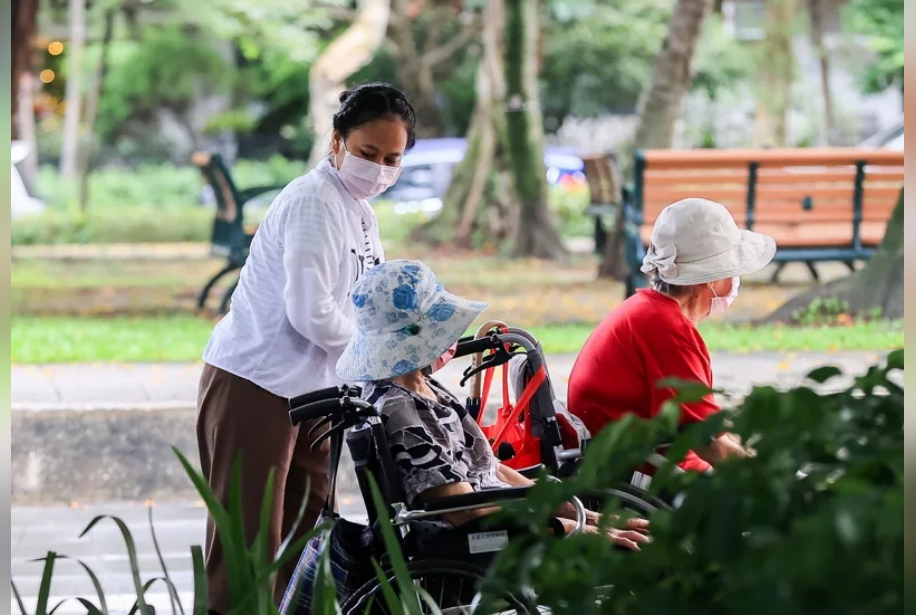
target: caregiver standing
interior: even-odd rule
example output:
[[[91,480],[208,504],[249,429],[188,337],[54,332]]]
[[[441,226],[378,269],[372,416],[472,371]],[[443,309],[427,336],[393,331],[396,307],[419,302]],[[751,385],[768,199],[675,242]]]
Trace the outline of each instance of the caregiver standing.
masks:
[[[329,156],[308,174],[291,182],[271,205],[256,234],[228,315],[217,325],[203,357],[205,365],[199,388],[197,431],[203,475],[223,502],[228,502],[233,464],[241,455],[243,513],[246,538],[253,542],[258,530],[262,498],[270,470],[275,470],[268,548],[271,557],[291,529],[310,483],[306,516],[299,530],[300,535],[311,530],[328,495],[328,450],[310,452],[307,430],[290,427],[287,399],[312,390],[341,384],[335,372],[336,363],[355,331],[349,296],[352,288],[368,269],[384,261],[376,217],[367,200],[379,195],[398,180],[403,156],[414,145],[415,113],[405,94],[386,84],[368,84],[343,94],[334,121]],[[231,609],[225,562],[213,519],[207,525],[206,563],[212,611],[224,615]],[[275,594],[280,598],[296,565],[295,558],[279,573]]]

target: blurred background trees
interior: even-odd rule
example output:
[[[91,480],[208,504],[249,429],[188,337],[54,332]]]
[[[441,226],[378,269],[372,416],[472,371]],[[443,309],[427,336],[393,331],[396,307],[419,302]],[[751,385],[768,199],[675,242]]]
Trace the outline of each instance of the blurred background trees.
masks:
[[[893,123],[903,104],[903,0],[646,0],[636,1],[552,0],[489,3],[482,0],[311,0],[301,3],[236,0],[44,0],[13,1],[13,101],[26,100],[22,114],[14,110],[13,132],[33,145],[33,157],[23,170],[31,181],[42,165],[41,193],[73,195],[67,201],[91,208],[91,172],[146,165],[186,166],[192,150],[216,150],[228,160],[264,160],[276,155],[308,164],[324,154],[339,91],[358,82],[390,80],[410,92],[417,109],[421,139],[461,138],[465,160],[454,167],[450,189],[441,191],[441,214],[417,227],[413,237],[433,243],[469,247],[494,244],[510,254],[557,258],[565,252],[569,218],[580,217],[587,202],[582,181],[545,181],[544,148],[560,148],[573,154],[614,153],[624,166],[634,148],[642,146],[707,147],[853,145]],[[615,274],[611,246],[603,270]]]

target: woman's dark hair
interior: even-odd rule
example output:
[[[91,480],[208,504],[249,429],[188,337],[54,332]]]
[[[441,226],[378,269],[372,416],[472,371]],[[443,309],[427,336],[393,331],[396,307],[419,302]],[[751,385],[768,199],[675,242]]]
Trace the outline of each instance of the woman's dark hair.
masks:
[[[407,150],[412,149],[416,141],[415,131],[416,123],[416,115],[413,107],[405,93],[387,83],[369,83],[343,93],[339,98],[341,105],[339,111],[333,116],[333,127],[345,138],[354,130],[363,125],[380,119],[399,118],[404,122],[408,135]]]

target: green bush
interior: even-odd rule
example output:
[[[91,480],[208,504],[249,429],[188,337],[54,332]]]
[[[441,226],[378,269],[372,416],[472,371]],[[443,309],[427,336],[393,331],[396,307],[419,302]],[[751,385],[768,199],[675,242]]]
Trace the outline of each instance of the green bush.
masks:
[[[754,390],[736,414],[719,416],[679,437],[670,455],[673,459],[727,429],[742,436],[758,453],[753,459],[720,465],[713,476],[675,476],[669,469],[656,478],[652,487],[686,495],[683,506],[673,512],[660,513],[652,518],[653,543],[637,554],[620,553],[599,536],[570,541],[531,540],[513,544],[501,556],[492,579],[534,587],[540,602],[555,614],[697,615],[711,613],[750,615],[892,615],[904,612],[904,391],[902,387],[903,350],[890,356],[887,366],[873,367],[847,390],[822,395],[806,385],[783,393],[767,386]],[[678,409],[672,406],[658,423],[622,422],[596,438],[577,477],[566,484],[541,483],[525,505],[511,509],[516,521],[540,525],[568,496],[613,484],[650,451],[652,442],[674,427]],[[825,367],[812,373],[808,380],[822,384],[839,375],[837,368]],[[705,393],[694,388],[682,396],[687,401]]]
[[[204,184],[204,180],[199,170],[193,166],[179,167],[167,164],[155,165],[142,165],[129,169],[113,167],[96,170],[90,176],[90,199],[87,209],[91,212],[107,209],[123,210],[137,208],[154,208],[158,210],[188,209],[197,206],[200,192]],[[284,184],[307,171],[304,163],[277,156],[265,161],[239,161],[230,169],[237,186],[241,189],[257,186]],[[76,210],[78,203],[78,187],[75,183],[63,181],[55,168],[43,167],[39,175],[37,185],[39,194],[54,210]]]
[[[684,503],[675,512],[659,512],[651,519],[654,542],[639,553],[620,552],[601,536],[585,534],[563,542],[535,533],[511,543],[499,557],[483,588],[530,587],[540,606],[557,615],[704,615],[711,613],[750,615],[896,615],[903,612],[904,532],[904,391],[895,375],[904,369],[903,350],[890,355],[886,365],[873,367],[846,390],[822,395],[806,385],[783,393],[767,386],[753,390],[736,414],[722,414],[677,437],[670,456],[675,459],[726,429],[742,436],[758,452],[756,458],[720,465],[712,476],[677,476],[669,466],[657,475],[652,488],[684,493]],[[563,483],[540,481],[524,504],[506,506],[515,526],[544,527],[558,506],[572,496],[613,485],[652,450],[656,441],[674,430],[679,410],[672,401],[656,422],[622,421],[595,439],[577,476]],[[231,503],[225,507],[186,459],[178,455],[215,521],[229,562],[234,613],[277,614],[271,601],[270,582],[281,563],[295,557],[305,542],[288,543],[276,557],[265,550],[265,528],[250,547],[241,540],[239,466],[234,467]],[[142,582],[133,537],[121,521],[113,519],[124,537],[138,597],[135,613],[151,614],[142,596],[154,581]],[[383,514],[381,528],[400,588],[412,588],[391,526]],[[192,615],[206,614],[207,587],[200,547],[192,548],[195,597]],[[319,575],[317,613],[337,613],[326,553]],[[385,595],[391,614],[417,614],[418,600],[408,592],[398,597],[389,586]],[[58,554],[48,553],[42,581],[37,615],[49,615],[47,599]],[[84,598],[79,599],[89,614],[105,613],[104,591],[91,568],[82,565],[95,587],[100,607]],[[823,367],[808,376],[811,383],[824,384],[841,374],[837,368]],[[683,389],[679,401],[689,402],[709,392],[696,387],[670,383]],[[167,570],[162,572],[178,613],[185,614]],[[265,487],[264,510],[270,505],[272,476]],[[25,615],[14,581],[11,590]],[[96,518],[84,533],[106,518]]]
[[[81,244],[145,243],[209,242],[214,213],[208,208],[163,209],[146,206],[119,209],[101,209],[84,214],[72,211],[51,210],[40,216],[15,219],[12,224],[11,243],[15,246]]]
[[[586,212],[590,202],[588,190],[578,191],[567,191],[559,188],[551,187],[549,194],[550,204],[557,217],[563,237],[592,237],[594,230],[594,221]]]

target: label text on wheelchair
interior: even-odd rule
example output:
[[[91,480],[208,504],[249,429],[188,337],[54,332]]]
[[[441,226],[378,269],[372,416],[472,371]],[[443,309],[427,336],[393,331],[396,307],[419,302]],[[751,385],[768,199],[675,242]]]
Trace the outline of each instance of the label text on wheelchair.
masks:
[[[508,531],[495,531],[493,532],[473,533],[468,536],[470,554],[480,554],[500,551],[506,548],[509,542]]]

